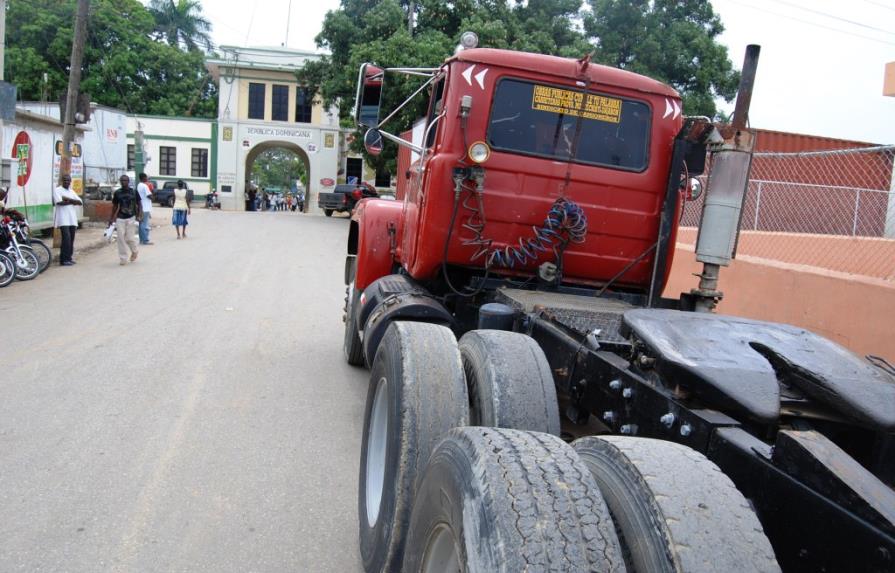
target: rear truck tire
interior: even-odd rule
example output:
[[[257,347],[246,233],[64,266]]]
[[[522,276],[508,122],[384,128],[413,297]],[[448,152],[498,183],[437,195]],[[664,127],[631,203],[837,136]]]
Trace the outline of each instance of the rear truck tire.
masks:
[[[609,512],[589,471],[572,448],[556,437],[542,433],[482,427],[466,427],[451,430],[433,452],[423,478],[412,513],[403,569],[405,573],[462,571],[515,573],[523,571],[614,572],[624,571],[624,562]]]
[[[170,197],[167,203],[167,206],[173,208],[174,206],[175,200],[174,196]]]
[[[468,401],[459,350],[453,333],[446,327],[426,323],[396,322],[389,326],[373,363],[365,411],[360,467],[358,501],[359,541],[364,569],[369,572],[400,571],[414,498],[432,450],[447,431],[468,423]]]
[[[520,333],[496,330],[475,330],[464,334],[459,343],[470,400],[470,424],[484,426],[543,432],[558,436],[560,432],[559,408],[553,376],[543,351],[532,338]]]
[[[592,473],[609,508],[624,552],[628,570],[635,573],[671,572],[704,573],[719,571],[756,572],[780,572],[772,547],[757,517],[748,502],[725,474],[701,453],[679,444],[660,440],[615,436],[590,436],[575,441],[572,445]]]
[[[359,335],[358,318],[360,297],[362,293],[355,288],[355,280],[357,257],[353,255],[347,255],[345,264],[344,279],[346,284],[345,311],[343,318],[345,325],[345,330],[343,340],[343,350],[348,364],[356,366],[363,366],[365,362],[363,351],[363,345]]]
[[[324,209],[324,213],[326,217],[331,217],[334,211],[333,209]]]

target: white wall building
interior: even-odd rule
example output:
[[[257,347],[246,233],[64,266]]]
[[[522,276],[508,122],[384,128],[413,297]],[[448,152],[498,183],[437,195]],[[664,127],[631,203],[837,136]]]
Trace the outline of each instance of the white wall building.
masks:
[[[144,172],[161,186],[168,181],[184,180],[189,188],[194,191],[194,196],[204,196],[214,186],[216,153],[215,144],[217,125],[215,120],[179,117],[166,117],[141,115],[127,117],[127,171],[134,171],[135,145],[135,133],[138,126],[143,130]]]

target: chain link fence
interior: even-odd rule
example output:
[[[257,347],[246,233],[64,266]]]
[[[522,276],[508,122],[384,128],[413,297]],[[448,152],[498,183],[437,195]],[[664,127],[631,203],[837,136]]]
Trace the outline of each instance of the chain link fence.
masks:
[[[754,153],[749,186],[741,217],[741,232],[737,250],[738,258],[751,257],[877,278],[895,282],[895,173],[893,169],[895,145],[828,151],[785,153]],[[685,205],[678,242],[694,244],[702,211],[702,197]],[[702,177],[705,184],[708,173]]]

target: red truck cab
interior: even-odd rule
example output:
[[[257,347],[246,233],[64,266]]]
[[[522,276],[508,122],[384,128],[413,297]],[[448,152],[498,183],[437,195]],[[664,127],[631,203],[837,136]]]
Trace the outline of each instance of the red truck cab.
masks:
[[[395,205],[371,200],[355,215],[355,234],[376,234],[384,247],[371,254],[355,245],[357,289],[400,266],[415,280],[433,280],[447,268],[487,271],[496,276],[532,275],[540,264],[557,258],[553,250],[561,241],[537,241],[545,236],[532,229],[541,226],[560,197],[578,206],[586,221],[586,233],[564,245],[561,260],[563,282],[595,286],[604,284],[631,264],[617,284],[641,291],[648,289],[656,252],[642,256],[656,241],[667,183],[674,139],[683,124],[679,94],[667,85],[639,75],[579,60],[492,49],[471,49],[450,58],[432,76],[428,114],[408,133],[416,150],[404,154],[399,173],[397,198],[402,199],[400,213]],[[465,168],[467,174],[461,183],[459,201],[455,176]],[[366,224],[366,218],[376,219],[375,227]]]

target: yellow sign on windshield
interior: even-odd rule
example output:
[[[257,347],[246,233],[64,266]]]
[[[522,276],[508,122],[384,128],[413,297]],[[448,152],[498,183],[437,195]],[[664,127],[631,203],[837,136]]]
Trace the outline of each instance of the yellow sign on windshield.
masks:
[[[532,109],[577,117],[580,115],[587,119],[613,123],[620,123],[622,100],[594,94],[589,94],[586,102],[582,110],[583,93],[549,86],[535,85],[533,90]]]

